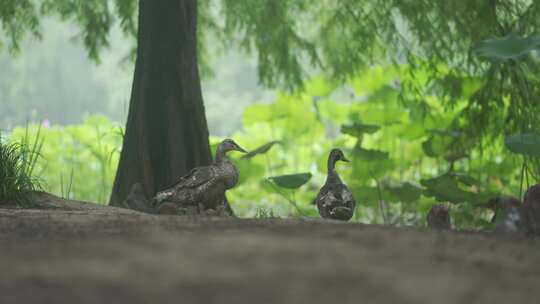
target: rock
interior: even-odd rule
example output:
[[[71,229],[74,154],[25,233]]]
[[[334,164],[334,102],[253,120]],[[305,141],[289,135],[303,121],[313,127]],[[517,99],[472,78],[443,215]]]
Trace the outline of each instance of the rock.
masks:
[[[498,234],[516,234],[524,232],[524,227],[522,218],[522,214],[520,206],[515,207],[513,206],[504,209],[504,215],[500,221],[496,226],[494,232]]]
[[[158,208],[157,213],[161,215],[178,215],[179,209],[177,205],[173,203],[169,202],[165,202],[161,204],[160,204]]]
[[[224,217],[229,216],[233,216],[231,213],[230,208],[228,203],[223,202],[214,208],[206,209],[202,212],[203,215],[210,216]]]
[[[155,213],[155,210],[152,205],[150,200],[147,199],[142,186],[139,182],[132,185],[132,186],[129,194],[124,203],[128,208],[143,212],[150,213]]]
[[[154,197],[153,202],[156,208],[158,214],[171,214],[185,216],[206,216],[235,217],[234,213],[227,201],[226,197],[224,197],[223,201],[212,208],[207,208],[202,204],[194,205],[189,202],[186,202],[182,200],[177,200],[174,193],[168,197],[163,196],[159,197]]]
[[[427,216],[427,223],[429,228],[440,231],[447,230],[451,230],[451,224],[449,212],[449,208],[442,204],[434,204],[431,208]]]
[[[493,222],[497,223],[494,233],[513,234],[523,234],[529,236],[540,236],[540,184],[532,186],[525,192],[523,204],[520,204],[518,199],[514,198],[506,199],[501,199],[491,202],[490,208],[494,206],[495,213]],[[503,213],[502,217],[498,216]]]
[[[523,210],[521,202],[517,197],[503,197],[494,198],[488,201],[487,206],[490,210],[491,209],[494,213],[490,222],[496,225],[493,232],[496,234],[524,234]]]
[[[522,210],[522,215],[525,229],[528,235],[540,236],[540,184],[532,186],[527,190],[525,194],[524,199]]]
[[[486,206],[494,212],[491,221],[493,223],[499,223],[503,221],[508,213],[512,208],[521,208],[521,202],[518,198],[514,197],[496,197],[489,200]]]

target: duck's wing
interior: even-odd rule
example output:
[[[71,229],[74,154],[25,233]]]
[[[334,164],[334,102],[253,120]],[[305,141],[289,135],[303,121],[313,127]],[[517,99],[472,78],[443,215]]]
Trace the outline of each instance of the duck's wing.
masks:
[[[317,205],[318,209],[329,204],[328,203],[334,198],[332,197],[334,196],[330,195],[328,186],[325,184],[319,191],[318,195],[317,196],[314,200],[313,203]]]
[[[343,206],[348,208],[353,209],[355,208],[356,202],[351,191],[350,190],[346,185],[342,184],[341,186],[342,186],[340,190],[340,194]]]
[[[318,203],[321,207],[326,208],[332,207],[337,201],[337,199],[334,194],[333,192],[329,191],[319,197],[318,199]]]
[[[188,173],[180,178],[180,180],[172,187],[177,188],[194,188],[199,186],[210,181],[211,179],[215,177],[215,169],[211,166],[206,166],[202,167],[197,167],[193,169]]]
[[[328,212],[330,218],[338,220],[349,221],[353,216],[356,203],[351,192],[345,184],[334,184],[330,192],[328,193],[332,193],[332,198],[333,198],[329,204],[329,208]]]
[[[340,183],[336,184],[328,185],[327,190],[326,190],[328,194],[331,194],[331,196],[327,195],[328,197],[332,199],[332,205],[337,206],[350,208],[354,208],[356,204],[352,193],[349,189],[345,184]]]
[[[319,192],[315,200],[315,204],[317,205],[317,208],[321,217],[326,218],[330,218],[330,211],[333,207],[334,203],[336,202],[336,198],[334,196],[332,192],[328,191],[328,188],[324,185]]]
[[[334,219],[346,221],[350,220],[354,215],[354,209],[346,207],[336,207],[330,211],[330,217]]]
[[[197,167],[193,169],[188,173],[180,178],[178,182],[164,189],[157,192],[154,198],[154,204],[157,205],[174,195],[179,189],[184,189],[195,188],[203,184],[208,182],[215,176],[214,169],[210,166],[206,166],[202,167]]]

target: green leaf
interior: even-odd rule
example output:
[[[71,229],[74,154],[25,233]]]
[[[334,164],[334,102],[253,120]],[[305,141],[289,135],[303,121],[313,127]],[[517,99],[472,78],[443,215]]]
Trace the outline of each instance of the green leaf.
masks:
[[[239,180],[238,185],[242,184],[248,180],[261,178],[265,172],[265,168],[263,165],[259,164],[249,161],[239,160],[235,160],[234,162],[239,171]]]
[[[426,156],[433,157],[437,157],[445,155],[453,154],[452,147],[457,138],[461,137],[461,133],[457,131],[453,131],[434,129],[428,130],[432,134],[427,141],[422,142],[422,148]]]
[[[410,141],[419,139],[425,135],[425,130],[422,122],[413,122],[412,123],[408,123],[403,125],[398,125],[392,126],[392,130],[394,133],[399,135],[399,137],[405,140],[410,140]]]
[[[336,83],[331,81],[327,79],[322,76],[318,76],[313,78],[305,83],[304,90],[306,93],[312,96],[316,96],[325,97],[329,95],[336,89],[337,85]]]
[[[361,147],[355,147],[354,151],[353,149],[354,156],[362,160],[373,161],[381,161],[389,159],[389,153],[384,151],[368,149],[365,149]]]
[[[425,155],[429,157],[433,157],[434,158],[440,156],[433,148],[432,145],[433,137],[430,137],[430,138],[422,143],[422,149]]]
[[[517,134],[505,137],[505,144],[508,149],[514,153],[518,154],[534,156],[540,156],[540,136],[532,133],[525,134]]]
[[[294,174],[277,176],[269,177],[268,179],[272,181],[277,185],[280,187],[290,189],[297,189],[304,185],[305,184],[311,179],[312,175],[311,173],[300,173],[298,174]]]
[[[375,187],[363,186],[358,186],[354,187],[350,187],[353,192],[354,197],[358,203],[366,205],[376,206],[376,204],[379,200],[379,193],[377,188]]]
[[[263,190],[268,193],[275,193],[275,187],[273,183],[267,178],[262,178],[264,179],[259,180],[258,186]]]
[[[477,54],[481,57],[495,61],[501,61],[516,60],[525,56],[534,50],[540,48],[540,34],[532,35],[525,37],[520,37],[514,34],[511,34],[504,37],[484,40],[478,44],[475,50]]]
[[[281,141],[271,141],[247,153],[242,156],[241,159],[250,159],[259,154],[264,154],[268,152],[275,144],[281,144]]]
[[[389,84],[393,79],[397,77],[398,73],[397,69],[390,67],[374,66],[361,72],[361,75],[356,77],[351,80],[350,84],[354,91],[357,96],[369,95],[375,92],[384,86]]]
[[[408,115],[401,105],[393,104],[388,104],[374,103],[364,102],[362,103],[356,103],[352,109],[353,110],[359,112],[359,115],[362,119],[362,123],[368,124],[381,125],[392,125],[398,123],[404,122],[404,120]]]
[[[328,99],[323,99],[319,101],[318,100],[317,105],[320,116],[324,119],[332,122],[336,124],[340,124],[346,122],[348,119],[349,113],[351,112],[351,108],[350,104],[339,103]]]
[[[421,182],[422,185],[427,188],[423,193],[427,196],[433,197],[437,200],[441,202],[448,202],[456,204],[471,201],[473,197],[473,193],[462,190],[458,185],[458,181],[453,175],[447,174],[446,174],[430,179],[422,179]]]
[[[389,85],[384,85],[368,97],[368,102],[371,102],[387,104],[396,101],[398,97],[400,92],[391,86]]]
[[[275,110],[275,106],[272,104],[254,104],[249,106],[244,110],[243,119],[244,126],[250,126],[259,123],[272,121],[278,119],[282,117],[286,117],[286,115]]]
[[[397,200],[406,203],[411,203],[417,201],[420,197],[422,193],[422,188],[409,182],[406,182],[401,185],[389,187],[387,189]]]
[[[456,138],[460,137],[462,134],[461,132],[452,130],[434,129],[429,129],[428,131],[434,135],[444,136]]]
[[[356,180],[361,181],[365,181],[370,180],[374,178],[382,178],[386,174],[391,171],[395,169],[395,163],[390,159],[381,160],[375,161],[365,161],[359,160],[355,158],[352,165],[353,167],[353,171],[352,175]]]
[[[475,178],[469,175],[463,174],[455,174],[456,179],[463,184],[469,186],[474,186],[479,184],[479,181]]]
[[[376,132],[380,129],[380,126],[371,124],[353,123],[355,124],[349,125],[342,125],[341,130],[342,133],[350,135],[357,138],[361,138],[364,134],[372,134]]]

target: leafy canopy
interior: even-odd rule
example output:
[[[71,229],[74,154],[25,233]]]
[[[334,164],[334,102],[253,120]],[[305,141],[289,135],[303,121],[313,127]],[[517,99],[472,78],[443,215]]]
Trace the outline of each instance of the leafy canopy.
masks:
[[[399,79],[401,87],[400,97],[403,103],[416,105],[418,119],[425,119],[424,110],[430,103],[429,96],[434,93],[441,97],[441,104],[447,109],[455,109],[463,98],[468,102],[458,110],[462,113],[452,124],[452,128],[464,132],[472,139],[524,132],[537,132],[540,125],[536,98],[540,95],[539,59],[529,52],[537,49],[537,30],[540,26],[540,3],[529,0],[470,0],[466,1],[422,0],[408,1],[392,0],[199,0],[198,41],[202,68],[208,67],[208,41],[220,42],[227,47],[234,45],[257,57],[259,81],[266,86],[297,90],[312,73],[323,73],[326,79],[345,81],[352,78],[364,68],[375,63],[407,63],[417,68]],[[40,20],[45,16],[54,16],[77,23],[81,27],[80,35],[90,57],[97,60],[101,49],[108,46],[108,36],[114,23],[118,23],[126,35],[135,36],[137,0],[2,0],[0,7],[0,20],[4,38],[0,42],[12,50],[18,50],[19,43],[26,33],[41,36]],[[500,55],[498,61],[486,58]]]

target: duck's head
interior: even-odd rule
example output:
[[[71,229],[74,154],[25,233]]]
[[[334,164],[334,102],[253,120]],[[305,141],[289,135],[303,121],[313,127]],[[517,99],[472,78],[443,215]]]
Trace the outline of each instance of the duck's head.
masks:
[[[225,153],[231,151],[238,151],[243,153],[247,153],[247,151],[242,148],[236,143],[231,139],[224,139],[219,145],[219,150]]]
[[[332,149],[329,156],[329,161],[330,159],[332,163],[334,163],[341,160],[341,161],[348,162],[350,161],[345,157],[343,152],[339,149],[335,148],[336,149]]]

